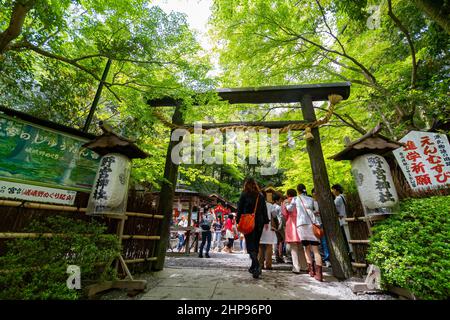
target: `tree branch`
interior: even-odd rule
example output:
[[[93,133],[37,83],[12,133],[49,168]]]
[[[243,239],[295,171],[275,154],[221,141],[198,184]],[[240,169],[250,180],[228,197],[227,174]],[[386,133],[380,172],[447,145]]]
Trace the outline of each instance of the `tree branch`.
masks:
[[[8,49],[9,45],[12,41],[20,36],[25,19],[29,11],[31,10],[35,3],[35,0],[30,0],[28,1],[15,1],[12,11],[11,16],[8,27],[0,34],[0,54],[3,54]]]
[[[93,71],[78,63],[77,60],[71,59],[68,58],[63,56],[52,53],[34,45],[27,41],[22,41],[12,46],[11,49],[12,50],[28,49],[37,53],[43,56],[64,62],[74,66],[79,69],[87,73],[93,77],[98,81],[102,81],[101,80]]]
[[[406,38],[410,48],[412,59],[411,83],[411,88],[415,88],[416,86],[417,72],[418,66],[416,61],[416,57],[414,45],[411,37],[410,34],[406,28],[401,22],[397,16],[393,13],[392,8],[392,1],[388,0],[388,16],[392,19],[395,24],[404,34]]]
[[[340,62],[336,59],[334,59],[323,53],[319,53],[319,55],[327,59],[331,62],[344,68],[358,73],[362,74],[362,72],[361,70],[347,65],[341,62]]]
[[[361,69],[364,76],[369,82],[373,83],[374,87],[375,87],[387,94],[388,92],[378,84],[375,77],[364,65],[354,58],[343,52],[335,51],[337,50],[327,48],[322,45],[311,40],[305,37],[304,35],[296,33],[296,32],[282,25],[272,18],[264,17],[266,19],[270,21],[280,28],[284,32],[292,37],[289,41],[302,40],[324,51],[329,53],[333,53],[346,58],[351,61],[357,66]]]
[[[322,20],[323,20],[326,26],[329,31],[330,36],[332,36],[338,43],[344,55],[345,53],[346,55],[345,49],[341,42],[340,41],[333,33],[329,25],[328,25],[324,10],[322,6],[321,5],[319,0],[316,0],[316,2],[320,10],[322,16]]]
[[[344,115],[349,119],[347,120],[342,116],[339,114],[335,112],[331,113],[341,120],[344,124],[353,129],[356,131],[357,131],[363,135],[367,133],[367,131],[362,127],[358,124],[357,125],[356,121],[347,114]],[[319,107],[315,107],[315,108],[326,112],[327,111],[329,111],[327,109]]]
[[[85,72],[90,75],[95,79],[101,83],[101,80],[93,71],[86,67],[78,63],[76,59],[70,59],[63,56],[52,53],[42,49],[26,41],[21,42],[16,44],[12,46],[12,50],[28,49],[37,53],[43,56],[64,62],[73,66]],[[118,95],[111,90],[110,85],[105,84],[108,90],[113,94],[116,99],[120,102],[122,101]]]
[[[313,66],[319,68],[326,72],[339,78],[345,81],[348,81],[352,83],[358,84],[376,89],[379,89],[379,87],[374,85],[373,83],[363,81],[356,79],[350,79],[337,72],[330,70],[330,68],[322,67],[324,66],[316,65],[318,66]]]

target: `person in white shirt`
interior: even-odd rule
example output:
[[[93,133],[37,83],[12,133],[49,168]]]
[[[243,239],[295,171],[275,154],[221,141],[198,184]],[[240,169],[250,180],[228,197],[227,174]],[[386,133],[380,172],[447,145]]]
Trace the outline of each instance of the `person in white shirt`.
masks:
[[[291,200],[291,203],[286,206],[287,210],[291,211],[295,205],[297,212],[297,228],[301,242],[304,248],[304,252],[308,267],[309,275],[322,283],[323,280],[322,267],[322,260],[318,247],[321,241],[315,235],[313,229],[313,224],[319,224],[313,212],[314,210],[314,203],[312,198],[307,195],[306,188],[304,184],[298,184],[297,189],[299,195]],[[313,250],[315,266],[311,257],[311,248]]]
[[[281,199],[279,195],[275,193],[274,195],[273,193],[273,199],[274,203],[272,205],[273,210],[272,214],[275,215],[278,221],[278,227],[276,231],[275,229],[275,233],[277,238],[277,244],[275,248],[275,254],[276,262],[279,263],[284,263],[283,254],[283,248],[285,232],[285,228],[286,222],[282,214],[282,209],[280,203],[281,203]]]
[[[331,187],[331,190],[335,198],[334,202],[339,216],[339,222],[350,257],[352,258],[353,250],[352,245],[347,241],[352,238],[350,238],[350,234],[348,224],[345,220],[347,216],[346,207],[346,201],[345,197],[343,193],[343,188],[340,184],[336,184]]]
[[[185,242],[185,231],[178,231],[178,237],[179,241],[177,249],[178,249],[178,252],[180,252]],[[181,218],[180,222],[178,224],[179,227],[183,227],[184,228],[188,227],[188,222],[186,218],[187,217],[183,215]]]
[[[272,228],[263,229],[263,231],[260,240],[258,255],[259,265],[264,269],[268,270],[272,270],[272,261],[273,245],[277,243],[277,240],[275,232]],[[275,213],[273,209],[273,205],[266,200],[267,214],[269,221],[274,217],[276,218]],[[266,198],[266,192],[262,191],[264,198]]]

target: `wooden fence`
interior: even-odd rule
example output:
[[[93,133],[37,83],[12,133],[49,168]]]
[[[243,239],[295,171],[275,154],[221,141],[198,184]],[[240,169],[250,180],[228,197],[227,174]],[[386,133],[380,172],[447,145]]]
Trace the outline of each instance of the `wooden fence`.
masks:
[[[32,220],[42,220],[51,215],[58,215],[86,221],[93,219],[107,226],[107,233],[118,234],[121,241],[123,250],[122,255],[131,272],[140,272],[150,270],[152,265],[156,260],[155,253],[156,244],[160,239],[158,232],[160,222],[163,216],[156,213],[157,205],[151,205],[156,201],[155,196],[150,193],[144,192],[130,191],[127,206],[126,220],[124,221],[123,230],[117,231],[121,220],[105,217],[93,217],[85,215],[89,194],[78,192],[74,206],[50,205],[26,202],[3,200],[0,199],[0,255],[4,255],[6,248],[6,242],[11,239],[38,236],[35,234],[23,232]],[[52,236],[50,229],[46,236]]]

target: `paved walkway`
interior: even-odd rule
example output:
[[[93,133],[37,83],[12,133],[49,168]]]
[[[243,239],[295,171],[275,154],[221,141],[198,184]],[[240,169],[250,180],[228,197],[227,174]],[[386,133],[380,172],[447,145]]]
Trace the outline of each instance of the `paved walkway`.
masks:
[[[181,255],[166,257],[166,268],[162,271],[148,274],[134,275],[138,279],[146,279],[148,283],[146,291],[132,298],[127,297],[124,291],[116,290],[103,295],[101,299],[174,300],[192,299],[199,300],[267,300],[273,299],[280,300],[311,300],[315,299],[326,300],[376,300],[395,299],[391,296],[383,294],[370,294],[357,295],[353,293],[349,287],[349,281],[340,282],[332,276],[330,268],[324,272],[324,282],[320,283],[306,274],[292,274],[290,264],[274,264],[274,270],[263,270],[260,279],[253,279],[251,275],[247,270],[250,263],[247,254],[237,254],[213,253],[209,259],[205,258],[201,259],[194,255],[187,256]],[[360,282],[363,280],[355,278],[350,280]]]

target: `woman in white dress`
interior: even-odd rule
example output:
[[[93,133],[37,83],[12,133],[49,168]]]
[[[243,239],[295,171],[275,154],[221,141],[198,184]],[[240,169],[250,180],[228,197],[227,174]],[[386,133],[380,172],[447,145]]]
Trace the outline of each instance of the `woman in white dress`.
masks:
[[[264,269],[268,270],[272,270],[272,261],[273,245],[277,245],[277,239],[275,231],[271,228],[263,229],[263,231],[260,240],[258,255],[258,259],[260,266]],[[274,217],[276,218],[276,214],[275,209],[271,203],[266,201],[267,214],[269,221]],[[266,200],[266,195],[265,191],[262,192]]]
[[[313,224],[319,224],[314,214],[314,202],[312,198],[307,195],[306,188],[302,183],[297,186],[298,196],[292,199],[291,204],[287,206],[289,211],[289,206],[291,207],[295,206],[297,210],[297,225],[298,233],[305,251],[305,257],[308,265],[309,275],[319,281],[323,281],[322,266],[322,261],[319,250],[320,240],[314,235],[313,228]],[[311,248],[314,255],[315,266],[311,256]]]

